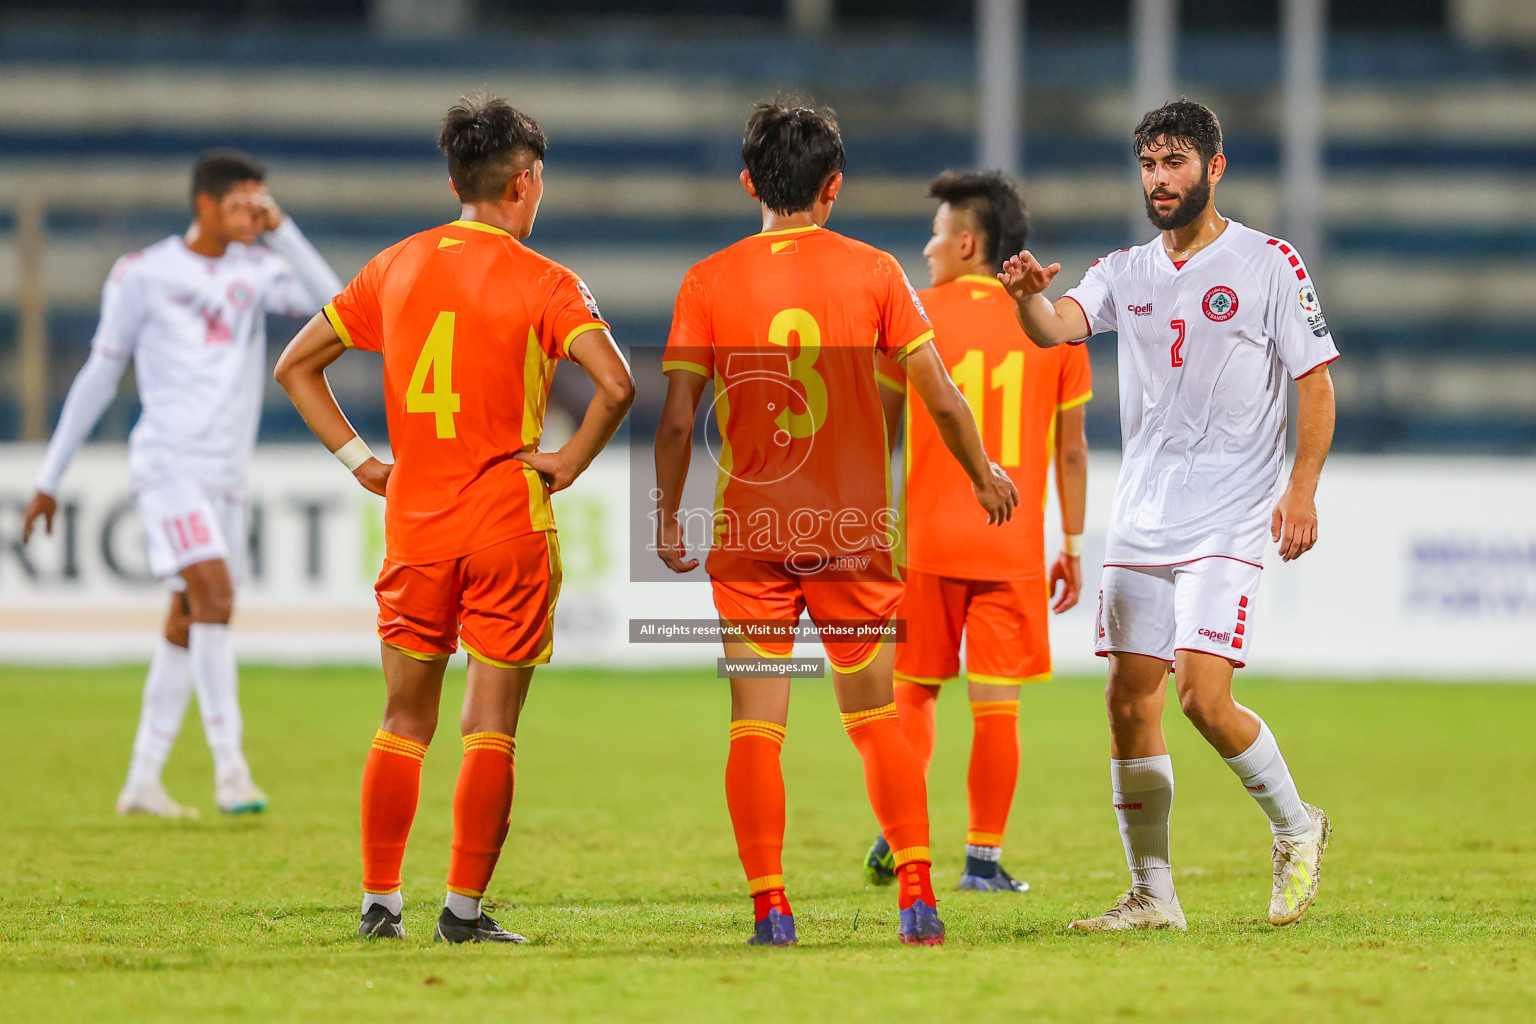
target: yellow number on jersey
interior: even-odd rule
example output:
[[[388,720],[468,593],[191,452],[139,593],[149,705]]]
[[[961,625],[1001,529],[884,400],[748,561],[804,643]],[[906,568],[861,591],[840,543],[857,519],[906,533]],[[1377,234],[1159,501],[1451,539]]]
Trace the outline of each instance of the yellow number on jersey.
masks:
[[[445,311],[438,314],[415,365],[406,394],[406,412],[411,413],[435,413],[436,436],[440,439],[456,438],[454,415],[460,411],[460,395],[452,390],[452,362],[455,313]],[[433,380],[433,391],[424,391],[429,370]]]
[[[814,369],[821,348],[821,336],[818,323],[808,311],[800,308],[787,308],[776,314],[770,324],[768,338],[770,344],[788,347],[791,335],[798,336],[799,348],[790,361],[790,378],[802,384],[806,408],[804,412],[794,412],[787,407],[775,419],[776,425],[793,437],[802,438],[812,436],[826,420],[828,397],[824,378]]]
[[[1017,350],[1008,353],[992,371],[990,382],[991,389],[1002,391],[1001,449],[998,455],[999,465],[1006,467],[1019,466],[1021,457],[1022,399],[1025,355],[1023,351]],[[967,351],[962,359],[950,368],[950,374],[970,406],[979,431],[985,436],[986,409],[984,352],[973,349]]]

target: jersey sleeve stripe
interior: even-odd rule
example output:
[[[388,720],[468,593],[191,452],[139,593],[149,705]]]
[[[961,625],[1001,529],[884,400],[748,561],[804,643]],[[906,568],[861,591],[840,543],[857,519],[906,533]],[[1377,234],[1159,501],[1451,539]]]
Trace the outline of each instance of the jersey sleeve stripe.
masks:
[[[1329,365],[1340,358],[1340,355],[1336,354],[1330,358],[1325,360],[1292,378],[1297,380],[1310,374],[1318,369]]]
[[[1080,302],[1074,297],[1070,295],[1066,295],[1062,297],[1076,304],[1083,314],[1084,320],[1088,327],[1089,334],[1080,339],[1066,343],[1070,344],[1082,344],[1089,340],[1093,335],[1092,322],[1088,317]]]
[[[600,321],[593,321],[579,326],[570,332],[562,343],[561,348],[566,357],[570,358],[570,347],[573,341],[582,334],[597,330],[606,330],[609,325]]]
[[[327,319],[344,345],[349,349],[356,348],[350,334],[333,304],[328,304],[323,307],[323,311]]]
[[[903,360],[922,345],[932,341],[935,335],[934,330],[929,329],[905,345],[897,352],[892,355],[894,359]]]
[[[1061,403],[1057,407],[1058,412],[1068,410],[1085,404],[1092,399],[1094,393],[1090,390],[1078,396]]]
[[[907,393],[907,388],[905,384],[894,379],[881,371],[877,370],[875,374],[878,384],[891,390],[901,394]]]
[[[665,373],[675,370],[682,370],[694,373],[709,379],[713,376],[709,369],[701,364],[683,360],[663,360],[662,368]]]

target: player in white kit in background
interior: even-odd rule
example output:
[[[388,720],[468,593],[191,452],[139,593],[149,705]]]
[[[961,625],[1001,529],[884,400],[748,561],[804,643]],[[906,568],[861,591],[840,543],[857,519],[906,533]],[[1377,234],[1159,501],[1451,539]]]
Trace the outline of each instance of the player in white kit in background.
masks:
[[[1219,121],[1207,107],[1182,99],[1146,114],[1134,133],[1147,211],[1160,237],[1101,259],[1054,305],[1040,295],[1060,270],[1024,252],[1009,260],[999,276],[1014,297],[1023,328],[1040,347],[1082,342],[1095,333],[1118,331],[1123,461],[1110,520],[1097,631],[1097,652],[1109,659],[1107,700],[1111,729],[1113,798],[1133,887],[1100,917],[1072,922],[1073,929],[1185,928],[1171,873],[1168,842],[1174,776],[1160,723],[1170,662],[1182,711],[1225,760],[1270,819],[1273,836],[1271,922],[1282,926],[1298,919],[1314,901],[1331,827],[1326,814],[1302,801],[1274,738],[1262,719],[1231,697],[1232,677],[1251,649],[1255,597],[1267,541],[1278,541],[1282,561],[1298,558],[1317,541],[1315,490],[1333,435],[1336,406],[1328,366],[1338,355],[1305,267],[1292,246],[1218,215],[1212,195],[1225,170]],[[1297,447],[1288,484],[1281,486],[1288,377],[1298,390]]]
[[[259,421],[266,370],[265,315],[270,312],[308,319],[342,289],[338,277],[265,191],[263,165],[236,150],[204,153],[194,168],[192,182],[193,223],[184,236],[173,236],[117,259],[104,286],[100,318],[89,356],[70,389],[43,462],[24,521],[24,539],[40,517],[51,532],[59,483],[70,460],[114,398],[124,368],[132,357],[142,410],[129,439],[130,471],[138,510],[145,525],[150,569],[173,590],[169,614],[149,667],[128,779],[116,803],[119,813],[146,813],[170,818],[196,813],[170,799],[161,782],[162,769],[179,730],[194,686],[215,769],[215,800],[221,811],[233,814],[262,811],[268,799],[255,784],[244,756],[236,668],[228,627],[246,546],[245,487]]]

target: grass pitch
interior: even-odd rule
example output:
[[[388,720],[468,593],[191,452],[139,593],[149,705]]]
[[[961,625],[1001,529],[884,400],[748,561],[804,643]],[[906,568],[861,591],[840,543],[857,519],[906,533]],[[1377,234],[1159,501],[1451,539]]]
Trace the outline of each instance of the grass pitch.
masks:
[[[937,884],[951,940],[940,950],[897,946],[893,893],[865,888],[857,866],[874,830],[855,753],[841,731],[826,682],[799,683],[784,758],[790,800],[786,871],[803,945],[790,951],[744,948],[751,921],[722,794],[728,699],[723,685],[703,675],[541,671],[518,742],[518,787],[511,838],[489,896],[503,922],[531,938],[524,948],[442,948],[428,942],[446,871],[458,743],[451,710],[426,764],[422,801],[405,866],[407,941],[370,944],[352,937],[357,918],[357,782],[383,696],[374,671],[247,669],[242,677],[249,757],[273,804],[263,818],[222,820],[213,812],[209,760],[193,713],[166,775],[172,795],[203,808],[196,823],[117,818],[112,809],[135,727],[142,671],[136,667],[106,670],[0,669],[0,1019],[334,1021],[519,1019],[545,1021],[893,1020],[1529,1021],[1536,996],[1536,817],[1529,796],[1536,773],[1536,687],[1243,682],[1241,695],[1273,725],[1306,797],[1328,810],[1337,825],[1318,903],[1303,923],[1281,930],[1267,924],[1268,832],[1260,812],[1172,706],[1167,725],[1178,774],[1173,850],[1189,933],[1092,937],[1063,931],[1069,918],[1104,909],[1125,883],[1109,795],[1099,680],[1066,680],[1026,689],[1023,702],[1024,768],[1005,863],[1036,888],[1025,896],[950,893],[962,861],[968,712],[961,692],[940,699],[940,739],[930,782]]]

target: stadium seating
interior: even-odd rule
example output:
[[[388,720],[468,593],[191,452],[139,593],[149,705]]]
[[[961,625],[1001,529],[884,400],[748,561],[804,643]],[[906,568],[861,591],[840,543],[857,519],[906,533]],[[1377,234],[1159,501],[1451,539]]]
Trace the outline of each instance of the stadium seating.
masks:
[[[100,283],[114,256],[184,228],[185,175],[192,156],[213,144],[246,147],[270,162],[273,191],[345,278],[379,247],[455,213],[432,141],[435,115],[459,88],[487,83],[542,119],[551,136],[548,199],[531,243],[586,277],[626,347],[660,346],[676,287],[688,263],[754,229],[756,213],[734,184],[739,126],[751,98],[801,86],[840,110],[848,140],[850,183],[832,226],[898,253],[919,286],[931,207],[923,184],[941,168],[973,163],[970,41],[964,33],[894,33],[825,42],[748,39],[700,30],[700,35],[539,33],[513,47],[263,34],[224,37],[33,32],[0,36],[0,82],[19,98],[0,113],[0,252],[10,253],[17,223],[10,203],[34,189],[46,192],[50,422],[88,345]],[[1531,54],[1469,52],[1435,36],[1343,37],[1329,53],[1328,192],[1321,198],[1327,249],[1310,257],[1341,350],[1339,450],[1536,452],[1536,387],[1535,212],[1527,199],[1536,180],[1536,128],[1509,111],[1536,80]],[[1143,235],[1129,154],[1124,40],[1096,41],[1039,33],[1031,36],[1026,174],[1035,246],[1076,274],[1098,255]],[[1272,38],[1243,34],[1231,40],[1192,36],[1183,47],[1184,87],[1226,115],[1232,171],[1223,192],[1223,211],[1278,234],[1276,110],[1258,98],[1279,72]],[[1092,443],[1117,443],[1112,345],[1096,345],[1099,399],[1088,408]],[[15,356],[15,256],[0,257],[0,365]],[[274,390],[262,432],[267,439],[304,437],[298,416]],[[18,388],[0,389],[0,441],[18,438]],[[122,438],[135,410],[125,394],[96,436]],[[344,398],[376,387],[362,366],[337,381]],[[646,434],[655,420],[642,394],[633,429]],[[1412,89],[1414,117],[1381,97]],[[274,319],[270,335],[279,344],[293,327]]]

